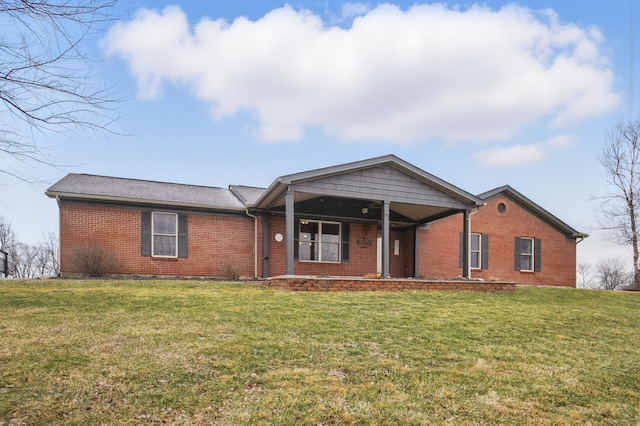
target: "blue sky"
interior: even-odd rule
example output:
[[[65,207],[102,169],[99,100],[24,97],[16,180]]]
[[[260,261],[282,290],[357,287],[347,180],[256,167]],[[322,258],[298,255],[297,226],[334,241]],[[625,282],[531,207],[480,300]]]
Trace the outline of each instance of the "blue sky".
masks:
[[[125,98],[113,134],[46,134],[33,136],[62,167],[25,166],[24,172],[41,180],[34,185],[4,178],[0,190],[0,215],[11,222],[19,240],[35,245],[44,233],[58,230],[57,204],[43,194],[48,187],[67,173],[86,173],[223,187],[233,184],[268,187],[278,176],[391,153],[476,195],[507,183],[590,238],[579,244],[579,262],[595,262],[602,257],[623,256],[631,268],[631,253],[608,242],[597,228],[594,198],[606,191],[598,158],[608,132],[617,122],[637,119],[640,108],[637,58],[640,9],[632,0],[591,1],[451,2],[446,3],[297,1],[171,2],[161,1],[122,2],[121,18],[87,46],[98,59],[99,80]]]

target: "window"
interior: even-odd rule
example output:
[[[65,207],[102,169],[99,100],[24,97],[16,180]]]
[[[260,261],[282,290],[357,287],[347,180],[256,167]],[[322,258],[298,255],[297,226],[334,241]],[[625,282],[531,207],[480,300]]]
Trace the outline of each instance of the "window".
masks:
[[[534,269],[533,267],[534,261],[533,257],[534,241],[532,238],[520,238],[520,270],[525,271],[533,271]]]
[[[142,211],[140,227],[141,231],[141,256],[148,256],[172,258],[188,258],[188,215],[168,212],[156,212]]]
[[[541,240],[539,239],[528,237],[515,237],[515,251],[514,255],[515,259],[515,269],[520,271],[529,272],[541,272]]]
[[[471,234],[470,247],[470,258],[471,268],[478,269],[481,267],[481,238],[482,238],[481,234]]]
[[[154,212],[152,215],[152,234],[153,238],[152,251],[152,256],[169,257],[177,257],[177,227],[178,215],[174,213],[162,213]]]
[[[470,236],[470,265],[472,269],[489,269],[489,234],[484,234],[472,233]],[[464,233],[459,233],[459,267],[463,268],[464,258]]]
[[[298,257],[300,261],[335,262],[340,262],[341,232],[341,223],[319,221],[301,220],[299,226]]]

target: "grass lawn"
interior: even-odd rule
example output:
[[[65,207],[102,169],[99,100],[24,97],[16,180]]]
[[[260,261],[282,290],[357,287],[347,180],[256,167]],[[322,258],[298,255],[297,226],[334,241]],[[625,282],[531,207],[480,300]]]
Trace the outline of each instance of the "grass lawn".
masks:
[[[551,288],[520,288],[514,293],[489,294],[469,292],[325,293],[297,293],[238,283],[186,281],[5,281],[0,281],[0,425],[77,424],[273,424],[277,425],[378,424],[428,425],[537,424],[544,425],[583,424],[640,425],[640,292],[612,292]]]

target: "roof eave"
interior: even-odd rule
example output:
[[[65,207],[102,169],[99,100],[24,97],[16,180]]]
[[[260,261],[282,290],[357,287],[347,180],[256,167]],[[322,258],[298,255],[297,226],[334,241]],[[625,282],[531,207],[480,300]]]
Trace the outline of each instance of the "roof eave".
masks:
[[[525,206],[526,206],[540,216],[544,218],[567,236],[576,239],[583,239],[588,237],[590,235],[578,231],[567,224],[563,221],[520,193],[509,185],[504,185],[504,186],[488,191],[479,195],[483,199],[487,200],[503,193]]]
[[[276,191],[281,188],[289,185],[284,183],[283,183],[281,178],[277,178],[263,193],[254,203],[247,206],[249,208],[263,208],[265,209],[269,207],[269,205],[273,204],[273,201],[269,202],[267,206],[264,206],[263,203],[267,202],[271,198],[276,199],[280,196],[283,191],[279,191],[276,195]]]
[[[46,191],[44,194],[51,198],[95,201],[110,202],[122,204],[136,204],[164,206],[191,208],[236,212],[244,212],[246,208],[242,207],[218,206],[205,204],[191,203],[184,203],[172,201],[161,201],[141,199],[136,198],[116,197],[97,195],[71,193],[52,191]]]

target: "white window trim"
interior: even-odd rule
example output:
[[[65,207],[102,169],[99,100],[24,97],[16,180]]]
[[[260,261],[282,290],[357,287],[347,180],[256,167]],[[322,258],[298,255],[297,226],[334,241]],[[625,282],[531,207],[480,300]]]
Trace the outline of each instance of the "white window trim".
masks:
[[[169,212],[152,212],[151,223],[151,251],[152,257],[169,258],[178,258],[178,214]],[[169,215],[173,215],[175,218],[175,234],[171,234],[155,233],[155,222],[154,218],[156,214]],[[175,237],[175,244],[174,251],[175,255],[163,255],[155,254],[155,236],[168,236]]]
[[[519,248],[519,255],[521,256],[520,263],[520,271],[525,272],[534,272],[535,270],[535,238],[529,237],[520,237],[520,240],[530,240],[531,242],[531,253],[523,253]],[[530,256],[531,259],[530,266],[531,269],[524,269],[522,266],[522,256]]]
[[[477,234],[478,238],[478,250],[476,251],[471,248],[471,241],[469,244],[469,250],[470,254],[476,252],[478,253],[478,265],[476,266],[471,266],[471,269],[478,270],[482,269],[482,234],[476,233],[470,233],[471,237],[472,237]],[[471,260],[470,258],[470,262],[471,264]]]
[[[302,262],[317,263],[342,263],[342,224],[339,222],[326,221],[301,219],[298,223],[298,236],[300,233],[300,227],[304,222],[304,224],[311,223],[318,223],[318,241],[314,240],[308,241],[309,242],[298,241],[299,247],[302,243],[315,242],[318,244],[318,260],[306,260],[300,259],[300,249],[298,249],[298,261]],[[324,224],[338,225],[339,229],[338,240],[338,260],[336,261],[329,260],[327,261],[322,259],[322,225]],[[330,244],[336,244],[334,243],[327,243]]]

